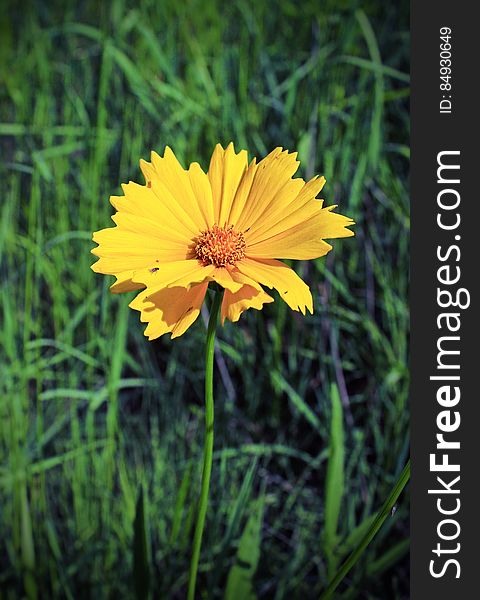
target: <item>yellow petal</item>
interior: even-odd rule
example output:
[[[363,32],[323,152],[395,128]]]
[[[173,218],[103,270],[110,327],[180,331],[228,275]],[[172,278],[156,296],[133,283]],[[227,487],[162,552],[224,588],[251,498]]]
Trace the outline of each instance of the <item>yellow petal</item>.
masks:
[[[94,233],[93,239],[99,246],[90,251],[101,258],[91,268],[96,272],[107,274],[115,274],[120,272],[152,267],[159,261],[171,262],[177,260],[183,260],[189,257],[190,252],[187,246],[179,243],[166,240],[127,230],[121,227],[114,227],[105,229]]]
[[[211,274],[208,278],[209,281],[215,282],[226,289],[230,290],[232,292],[237,292],[244,284],[235,280],[232,276],[231,270],[225,267],[215,267]]]
[[[248,197],[245,208],[240,216],[236,225],[240,231],[246,231],[261,219],[263,214],[266,210],[274,201],[277,195],[281,192],[282,188],[290,182],[292,177],[298,168],[299,163],[296,159],[297,153],[282,152],[282,148],[277,148],[266,157],[259,163],[255,175]],[[293,195],[296,196],[303,184],[302,179],[297,182],[293,183],[294,189]]]
[[[187,287],[204,281],[216,270],[213,265],[204,266],[195,259],[178,261],[163,263],[159,263],[154,267],[135,271],[132,280],[136,283],[141,283],[151,291],[157,290],[166,287]]]
[[[233,143],[230,143],[225,151],[220,144],[217,144],[211,158],[208,174],[212,190],[214,207],[214,213],[215,223],[222,227],[226,224],[231,210],[232,203],[243,175],[247,167],[247,152],[243,150],[236,154],[234,148]]]
[[[326,180],[324,176],[314,176],[311,180],[304,184],[304,185],[300,192],[294,201],[291,208],[295,209],[299,208],[316,197],[324,187]]]
[[[142,185],[132,182],[122,185],[125,196],[112,196],[110,199],[111,204],[121,213],[129,213],[152,220],[164,229],[168,229],[181,240],[188,241],[196,231],[196,229],[192,229],[187,225],[182,217],[182,213],[175,212],[175,202],[170,196],[168,192],[160,196],[155,193],[152,188],[147,185]]]
[[[198,199],[196,196],[191,184],[191,179],[188,172],[182,167],[171,149],[167,146],[164,152],[164,157],[162,158],[155,152],[151,153],[152,162],[162,182],[180,206],[180,208],[190,216],[199,230],[202,230],[209,225],[203,213]]]
[[[167,227],[164,222],[157,222],[151,219],[123,212],[118,212],[111,217],[120,230],[133,232],[150,238],[157,239],[162,246],[179,249],[185,252],[186,247],[190,246],[192,242],[191,238],[180,237],[177,231],[170,227]]]
[[[178,162],[171,149],[166,147],[163,159],[155,152],[151,153],[151,164],[141,159],[140,166],[147,183],[163,207],[168,211],[187,228],[191,235],[196,235],[207,226],[191,186],[188,174]]]
[[[275,260],[254,260],[246,258],[237,263],[238,270],[250,278],[265,286],[276,289],[279,293],[282,299],[294,310],[299,310],[306,315],[306,308],[313,314],[313,302],[309,287],[303,281],[294,271],[282,262]]]
[[[110,291],[113,293],[118,293],[134,291],[139,289],[143,289],[144,285],[140,283],[133,283],[132,279],[134,271],[125,271],[116,275],[116,282],[110,286]]]
[[[226,317],[233,322],[238,321],[242,313],[249,308],[262,309],[263,305],[274,301],[272,297],[256,286],[248,285],[244,285],[240,290],[235,293],[225,290],[221,308],[221,322],[223,326]]]
[[[206,173],[205,174],[198,163],[195,162],[190,165],[188,172],[190,183],[202,213],[207,229],[212,227],[215,223],[214,216],[214,209],[212,191],[209,179]]]
[[[321,210],[323,205],[323,200],[317,200],[316,196],[324,186],[325,177],[311,179],[307,184],[300,178],[293,179],[287,183],[258,221],[253,224],[245,235],[247,241],[251,244],[265,239],[296,225],[311,218]]]
[[[174,242],[142,233],[140,228],[135,232],[126,229],[122,227],[113,227],[94,232],[93,241],[100,245],[93,253],[101,257],[107,253],[131,253],[134,255],[149,255],[156,252],[165,254],[171,251],[181,253],[183,258],[187,253],[188,249],[185,245]]]
[[[228,225],[236,226],[237,223],[246,205],[258,166],[256,163],[256,158],[254,158],[248,166],[242,177],[233,201],[228,219]]]
[[[144,333],[150,341],[170,332],[172,338],[182,335],[198,317],[206,292],[208,284],[204,283],[192,287],[188,290],[182,287],[165,288],[152,294],[148,289],[142,292],[130,303],[130,307],[141,312],[140,321],[148,323]]]
[[[332,247],[324,239],[349,237],[355,234],[346,228],[354,223],[351,219],[340,214],[331,212],[332,206],[321,210],[311,218],[296,225],[282,232],[255,243],[249,243],[247,251],[249,257],[262,258],[272,258],[305,260],[317,258],[328,253]]]

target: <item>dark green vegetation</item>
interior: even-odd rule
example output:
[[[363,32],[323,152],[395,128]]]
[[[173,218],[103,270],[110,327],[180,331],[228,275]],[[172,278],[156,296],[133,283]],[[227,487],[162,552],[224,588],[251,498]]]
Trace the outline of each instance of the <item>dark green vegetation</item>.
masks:
[[[317,598],[361,537],[392,488],[408,455],[408,103],[408,3],[337,1],[228,2],[145,0],[131,5],[118,1],[12,3],[3,11],[0,34],[1,271],[0,450],[0,595],[6,598],[144,598],[149,580],[157,598],[185,597],[203,442],[203,357],[205,328],[201,318],[181,339],[146,342],[137,314],[127,308],[130,297],[109,294],[110,278],[91,273],[91,231],[111,225],[108,195],[120,193],[120,182],[142,180],[137,160],[170,145],[185,164],[197,159],[205,168],[215,143],[232,141],[260,157],[277,145],[300,151],[301,175],[326,174],[325,200],[356,220],[356,237],[338,241],[328,258],[294,265],[313,290],[316,314],[304,318],[279,301],[220,329],[216,373],[216,434],[212,491],[198,581],[203,598],[297,598]],[[408,497],[403,493],[396,510],[338,589],[337,598],[389,600],[408,597]]]

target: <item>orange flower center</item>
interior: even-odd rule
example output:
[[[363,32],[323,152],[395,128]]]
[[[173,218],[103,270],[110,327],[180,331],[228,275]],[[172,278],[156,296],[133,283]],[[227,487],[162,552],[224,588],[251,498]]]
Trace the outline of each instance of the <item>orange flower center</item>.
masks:
[[[223,267],[228,264],[233,265],[244,257],[246,245],[243,233],[235,231],[232,226],[221,228],[215,224],[213,228],[202,232],[200,236],[196,239],[194,249],[196,258],[202,261],[205,265],[212,264],[218,267]]]

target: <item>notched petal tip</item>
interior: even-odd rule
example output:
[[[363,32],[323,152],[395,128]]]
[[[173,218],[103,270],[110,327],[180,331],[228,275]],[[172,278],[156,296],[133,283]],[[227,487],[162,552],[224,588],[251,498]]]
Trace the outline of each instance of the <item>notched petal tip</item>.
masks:
[[[125,196],[111,195],[109,198],[109,203],[116,209],[117,209],[117,205],[124,200],[125,200]],[[121,184],[122,189],[125,184]]]
[[[91,265],[90,264],[90,268],[93,272],[97,273],[101,273],[97,266],[98,262],[97,260],[96,262]],[[93,250],[96,250],[94,249],[90,252],[93,253]]]
[[[245,156],[245,160],[247,163],[247,158],[248,154],[247,150],[243,149],[238,150],[238,153],[235,149],[234,141],[230,141],[227,146],[225,150],[225,154],[232,154],[236,156],[236,157]]]
[[[326,184],[327,182],[326,178],[323,176],[317,176],[315,180],[318,183],[319,187],[317,194],[320,193]]]
[[[198,170],[204,171],[199,163],[200,162],[195,161],[189,164],[188,172]]]
[[[164,151],[163,159],[172,160],[173,160],[179,164],[179,162],[175,154],[170,146],[166,145]]]

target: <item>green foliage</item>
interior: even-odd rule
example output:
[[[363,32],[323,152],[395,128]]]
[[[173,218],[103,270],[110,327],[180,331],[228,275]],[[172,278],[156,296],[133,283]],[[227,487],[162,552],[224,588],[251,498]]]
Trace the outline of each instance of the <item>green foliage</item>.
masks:
[[[356,221],[356,237],[337,241],[327,258],[293,265],[313,290],[315,314],[302,317],[279,300],[219,330],[216,360],[216,426],[211,494],[198,577],[199,598],[223,598],[236,561],[240,534],[258,526],[254,548],[261,548],[254,577],[247,576],[258,599],[319,598],[332,573],[365,538],[407,458],[408,438],[408,3],[344,0],[282,2],[221,1],[51,2],[7,3],[0,24],[0,173],[3,187],[0,208],[0,450],[0,588],[5,597],[54,598],[132,598],[135,531],[139,528],[138,489],[143,488],[152,597],[178,599],[185,598],[200,474],[203,433],[203,357],[205,330],[202,318],[180,339],[146,342],[137,316],[127,306],[131,296],[110,295],[109,278],[92,273],[91,232],[111,225],[109,195],[121,194],[120,182],[142,181],[137,160],[170,145],[185,164],[196,159],[205,169],[215,143],[232,141],[258,157],[278,145],[301,152],[301,177],[326,174],[323,198]],[[408,596],[408,498],[402,495],[395,515],[389,517],[336,592],[339,598],[399,599]],[[264,499],[261,531],[258,505],[254,498]]]
[[[236,600],[241,598],[245,600],[256,600],[257,597],[254,591],[253,580],[260,558],[261,533],[263,510],[263,500],[257,500],[252,506],[250,510],[250,515],[244,530],[240,539],[235,561],[229,572],[226,585],[225,600]]]
[[[338,525],[344,489],[344,459],[345,455],[343,417],[343,412],[337,386],[332,384],[330,393],[332,405],[328,462],[326,475],[325,492],[325,524],[323,533],[324,539],[324,550],[326,555],[329,578],[331,578],[337,566],[336,556],[337,534]]]
[[[356,565],[365,550],[378,533],[387,518],[394,510],[396,502],[410,478],[410,461],[408,461],[401,473],[389,495],[369,526],[365,533],[361,538],[355,548],[338,570],[330,581],[325,592],[321,595],[320,600],[328,600],[332,598],[338,586]],[[393,564],[397,558],[403,554],[408,544],[408,540],[405,540],[390,549],[384,556],[375,562],[368,565],[367,572],[370,575],[378,570],[381,572]]]
[[[150,580],[150,572],[145,519],[144,497],[143,488],[140,488],[137,500],[135,513],[133,539],[133,580],[136,600],[145,600],[149,598]]]

